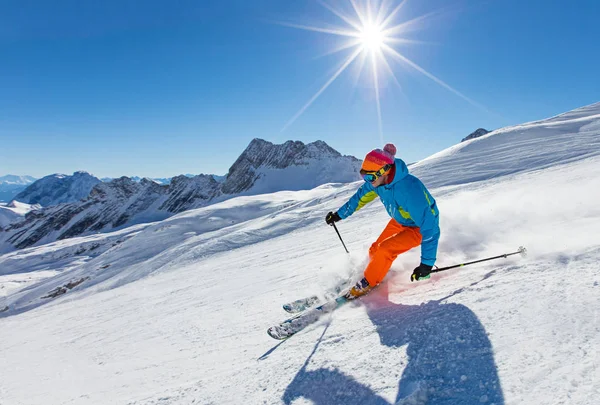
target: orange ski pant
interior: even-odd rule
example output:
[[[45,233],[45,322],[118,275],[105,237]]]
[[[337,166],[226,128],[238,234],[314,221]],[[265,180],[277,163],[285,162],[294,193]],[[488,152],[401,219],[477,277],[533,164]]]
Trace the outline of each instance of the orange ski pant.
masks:
[[[372,244],[369,250],[370,261],[364,272],[364,276],[371,286],[375,286],[383,280],[397,256],[421,244],[422,237],[418,227],[406,227],[391,219],[375,243]]]

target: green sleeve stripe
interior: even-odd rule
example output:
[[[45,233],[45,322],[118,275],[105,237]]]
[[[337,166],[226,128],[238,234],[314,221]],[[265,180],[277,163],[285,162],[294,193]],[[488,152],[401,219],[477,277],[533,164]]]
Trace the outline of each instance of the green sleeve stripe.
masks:
[[[412,220],[410,213],[406,211],[401,207],[399,207],[399,212],[401,216],[405,219],[409,219]]]
[[[430,206],[431,211],[434,216],[436,215],[435,209],[432,207],[431,206],[431,201],[428,194],[425,190],[423,190],[424,194],[429,206]]]
[[[359,210],[372,201],[378,197],[378,196],[375,191],[370,191],[360,198],[359,202],[355,211],[355,212]]]

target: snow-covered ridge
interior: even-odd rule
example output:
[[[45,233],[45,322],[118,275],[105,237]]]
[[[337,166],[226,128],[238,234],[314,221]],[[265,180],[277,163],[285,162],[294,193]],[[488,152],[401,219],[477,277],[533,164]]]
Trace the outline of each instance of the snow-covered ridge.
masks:
[[[558,164],[565,164],[600,154],[600,138],[598,134],[598,126],[600,122],[600,103],[595,103],[551,118],[499,129],[482,136],[453,146],[437,153],[411,166],[411,170],[430,187],[453,184],[461,184],[528,171],[538,170]]]
[[[0,235],[0,253],[96,232],[106,232],[137,224],[158,221],[187,210],[201,207],[241,195],[252,195],[283,190],[297,190],[310,189],[322,184],[332,182],[344,183],[359,179],[360,160],[350,156],[343,156],[323,142],[319,141],[306,145],[301,142],[287,142],[279,146],[260,139],[254,139],[236,162],[232,165],[226,178],[218,181],[211,175],[201,175],[190,177],[183,175],[173,177],[168,185],[160,185],[153,180],[143,179],[139,183],[125,176],[107,183],[98,181],[83,200],[54,206],[28,215],[23,221],[13,224]],[[29,187],[39,191],[38,185],[43,179]],[[36,199],[46,191],[35,193]],[[58,181],[52,176],[52,182]]]
[[[11,224],[18,222],[24,218],[27,213],[32,211],[41,209],[41,205],[37,204],[32,205],[18,202],[13,200],[9,204],[0,204],[0,229],[5,228]]]

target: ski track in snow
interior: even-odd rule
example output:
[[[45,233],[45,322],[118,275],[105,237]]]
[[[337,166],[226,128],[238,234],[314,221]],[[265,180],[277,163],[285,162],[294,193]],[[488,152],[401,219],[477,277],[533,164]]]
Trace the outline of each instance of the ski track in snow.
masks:
[[[308,295],[324,293],[342,279],[360,277],[369,246],[390,219],[378,201],[338,225],[351,254],[345,254],[336,233],[322,222],[326,212],[342,205],[359,184],[325,185],[313,190],[242,197],[115,233],[63,241],[0,256],[0,278],[50,277],[23,288],[4,282],[10,290],[0,298],[2,331],[0,397],[1,404],[311,404],[596,404],[600,398],[598,297],[600,293],[600,212],[597,179],[600,175],[600,103],[549,119],[499,130],[436,154],[410,168],[428,184],[440,207],[442,232],[437,264],[441,266],[514,251],[522,244],[530,251],[527,258],[512,257],[433,275],[430,281],[410,283],[409,275],[419,261],[419,248],[404,254],[394,264],[384,283],[369,295],[328,314],[287,341],[277,342],[266,336],[267,327],[287,317],[280,304]],[[85,276],[91,278],[57,299],[39,299],[53,288]],[[98,243],[100,254],[77,250]]]

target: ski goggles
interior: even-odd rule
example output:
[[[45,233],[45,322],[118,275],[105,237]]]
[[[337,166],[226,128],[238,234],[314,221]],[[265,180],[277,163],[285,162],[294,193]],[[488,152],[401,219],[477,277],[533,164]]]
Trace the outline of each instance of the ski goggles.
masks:
[[[392,165],[388,164],[386,164],[386,165],[377,171],[373,172],[365,172],[361,170],[361,174],[364,180],[365,181],[370,183],[374,182],[380,177],[386,173],[389,169],[391,169]]]

